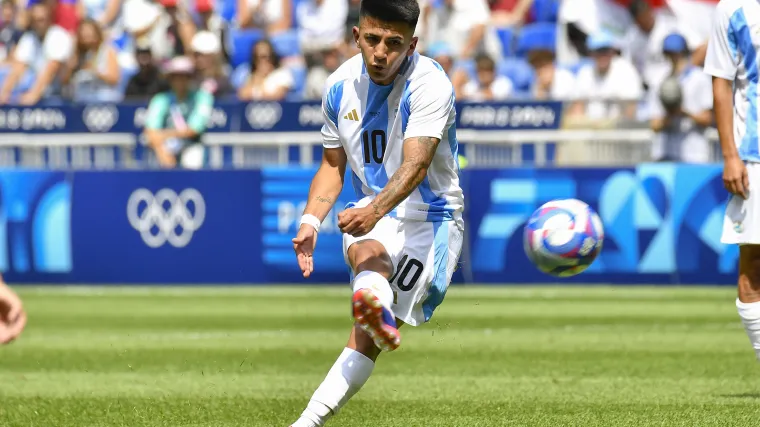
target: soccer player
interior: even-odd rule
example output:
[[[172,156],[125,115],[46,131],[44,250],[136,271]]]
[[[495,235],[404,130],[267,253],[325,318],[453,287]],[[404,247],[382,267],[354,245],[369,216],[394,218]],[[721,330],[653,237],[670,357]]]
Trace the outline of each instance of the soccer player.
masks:
[[[351,182],[358,199],[338,215],[338,224],[343,234],[343,251],[352,274],[354,324],[347,345],[293,427],[320,427],[345,404],[368,380],[380,352],[395,350],[401,343],[399,328],[402,324],[417,326],[429,320],[437,306],[442,302],[461,251],[463,236],[463,195],[459,185],[453,87],[440,65],[416,52],[417,38],[413,36],[420,12],[417,0],[362,0],[359,25],[353,28],[354,39],[361,53],[346,62],[329,77],[323,99],[323,160],[310,186],[309,197],[297,236],[293,240],[298,262],[305,278],[314,271],[313,253],[321,223],[332,208],[342,189],[347,164],[351,169]]]
[[[26,317],[21,300],[6,284],[2,283],[2,278],[0,278],[0,344],[7,344],[17,338],[23,330],[26,324]]]
[[[714,26],[710,37],[704,69],[706,73],[713,76],[713,92],[715,113],[724,161],[723,179],[725,187],[731,194],[725,213],[722,239],[723,243],[739,245],[739,268],[737,308],[758,359],[760,359],[760,140],[758,136],[758,53],[760,45],[760,5],[756,0],[721,0],[716,9]]]

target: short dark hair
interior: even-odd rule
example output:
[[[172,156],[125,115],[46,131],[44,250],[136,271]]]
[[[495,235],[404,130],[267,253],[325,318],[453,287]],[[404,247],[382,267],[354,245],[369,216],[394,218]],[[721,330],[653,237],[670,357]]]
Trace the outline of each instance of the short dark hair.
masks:
[[[495,62],[488,54],[482,53],[478,53],[475,58],[475,62],[477,70],[491,71],[495,71]]]
[[[635,18],[641,13],[650,11],[651,9],[650,5],[644,0],[634,0],[629,4],[628,8],[630,15]]]
[[[401,22],[406,24],[414,30],[418,22],[420,11],[418,0],[362,0],[360,8],[360,18],[367,17],[390,23],[395,22]]]

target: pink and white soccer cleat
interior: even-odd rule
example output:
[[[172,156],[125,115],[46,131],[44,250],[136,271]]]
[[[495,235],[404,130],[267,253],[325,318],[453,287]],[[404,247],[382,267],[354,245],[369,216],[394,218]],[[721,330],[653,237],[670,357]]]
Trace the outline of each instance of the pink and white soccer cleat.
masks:
[[[355,292],[352,299],[353,305],[353,316],[357,324],[370,335],[377,347],[384,351],[393,351],[399,347],[401,340],[400,334],[395,321],[395,317],[391,311],[383,306],[380,301],[373,293],[370,289],[364,288]]]

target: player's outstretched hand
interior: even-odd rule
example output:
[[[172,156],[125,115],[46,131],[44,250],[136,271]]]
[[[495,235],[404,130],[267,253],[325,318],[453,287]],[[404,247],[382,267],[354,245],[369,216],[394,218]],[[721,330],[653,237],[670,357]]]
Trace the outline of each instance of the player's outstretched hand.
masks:
[[[313,255],[317,239],[317,233],[311,225],[303,224],[300,227],[296,237],[292,239],[299,267],[302,272],[304,277],[307,279],[314,270]]]
[[[343,211],[338,214],[338,226],[343,233],[349,234],[355,237],[359,237],[368,234],[374,227],[379,219],[375,213],[371,204],[369,206],[361,208],[350,208]]]
[[[0,282],[0,344],[5,344],[9,343],[15,339],[21,334],[26,324],[26,317],[21,300],[6,284]]]
[[[737,157],[732,159],[726,159],[724,163],[723,180],[725,188],[732,194],[740,196],[745,199],[747,199],[749,192],[749,181],[746,166],[740,158]]]

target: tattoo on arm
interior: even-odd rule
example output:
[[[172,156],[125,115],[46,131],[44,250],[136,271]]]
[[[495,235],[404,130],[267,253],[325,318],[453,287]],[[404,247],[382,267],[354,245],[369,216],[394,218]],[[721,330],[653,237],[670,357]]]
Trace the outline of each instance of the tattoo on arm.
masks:
[[[404,149],[405,157],[399,169],[392,175],[384,189],[380,192],[371,205],[377,218],[381,217],[389,212],[402,201],[424,180],[426,173],[441,139],[430,137],[418,137],[404,143],[413,145]]]
[[[318,202],[323,203],[328,203],[332,204],[333,203],[333,199],[329,197],[317,196],[315,198]]]

